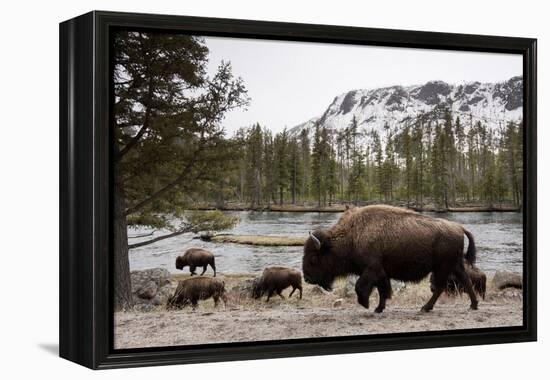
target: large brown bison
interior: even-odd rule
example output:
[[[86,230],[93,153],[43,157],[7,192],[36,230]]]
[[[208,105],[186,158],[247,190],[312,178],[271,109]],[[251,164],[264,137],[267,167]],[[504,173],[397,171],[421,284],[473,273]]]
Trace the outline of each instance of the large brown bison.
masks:
[[[282,292],[285,289],[291,286],[293,289],[289,295],[289,299],[298,288],[299,292],[299,298],[302,299],[302,276],[301,272],[295,269],[291,268],[274,266],[274,267],[265,268],[260,278],[254,283],[252,291],[253,297],[257,299],[260,298],[267,293],[266,303],[275,293],[284,299]]]
[[[209,277],[197,277],[180,281],[173,295],[167,300],[167,309],[176,308],[182,308],[190,304],[194,310],[198,306],[198,301],[213,298],[216,308],[218,305],[220,297],[225,305],[227,302],[227,298],[225,292],[225,284],[222,279]]]
[[[478,303],[469,278],[464,268],[463,258],[473,266],[475,259],[475,245],[471,233],[456,223],[419,214],[410,210],[387,206],[368,206],[347,210],[333,227],[325,230],[315,230],[304,244],[303,271],[306,282],[319,285],[329,291],[336,277],[351,274],[360,275],[355,286],[358,301],[364,308],[369,308],[369,298],[374,286],[379,290],[379,303],[374,312],[382,312],[392,292],[390,278],[408,282],[418,282],[432,272],[435,290],[431,298],[421,309],[426,312],[432,310],[436,301],[445,288],[449,275],[453,273],[463,285],[470,297],[472,309],[477,309]],[[464,234],[469,240],[468,250],[464,256]]]
[[[215,261],[214,255],[210,252],[206,250],[199,248],[190,248],[181,256],[177,257],[175,264],[177,269],[182,270],[185,266],[189,266],[190,272],[192,276],[197,274],[195,271],[196,267],[202,267],[203,269],[201,276],[206,272],[208,265],[210,265],[214,272],[214,277],[216,276],[216,272]]]
[[[473,266],[466,262],[465,267],[466,272],[472,284],[474,291],[482,297],[482,299],[485,299],[486,291],[486,286],[487,278],[484,272],[475,266]],[[452,272],[448,278],[447,283],[445,289],[445,293],[449,295],[454,296],[458,294],[462,295],[465,291],[464,287],[460,281],[456,277]],[[433,277],[431,274],[430,279],[431,289],[434,293],[435,287]]]

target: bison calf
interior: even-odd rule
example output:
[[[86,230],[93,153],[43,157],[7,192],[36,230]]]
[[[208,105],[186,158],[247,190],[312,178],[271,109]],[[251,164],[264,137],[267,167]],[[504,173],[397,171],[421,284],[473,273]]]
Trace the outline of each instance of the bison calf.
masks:
[[[182,270],[185,266],[189,266],[191,275],[196,275],[195,271],[196,267],[202,267],[203,269],[201,276],[206,272],[208,265],[210,265],[214,272],[214,278],[216,275],[216,271],[214,255],[210,252],[200,248],[190,248],[181,256],[177,257],[175,264],[177,269]]]
[[[473,289],[484,299],[486,294],[486,281],[487,281],[485,273],[478,268],[467,263],[465,263],[465,270],[471,281]],[[448,277],[445,292],[445,293],[452,296],[459,294],[462,295],[465,291],[463,284],[459,281],[453,273]],[[430,283],[432,292],[436,291],[433,281],[433,274],[430,278]]]
[[[300,293],[299,298],[302,299],[302,277],[301,272],[293,268],[281,267],[269,267],[264,270],[260,278],[256,282],[253,287],[253,297],[257,299],[260,298],[267,293],[266,303],[275,293],[284,299],[282,292],[285,289],[291,286],[293,288],[288,298],[290,298],[297,288]]]
[[[168,299],[167,308],[182,308],[189,304],[190,304],[194,310],[198,305],[198,301],[213,298],[216,308],[218,305],[220,297],[226,306],[227,298],[225,292],[225,284],[223,280],[218,278],[204,277],[197,277],[180,281],[173,295]]]

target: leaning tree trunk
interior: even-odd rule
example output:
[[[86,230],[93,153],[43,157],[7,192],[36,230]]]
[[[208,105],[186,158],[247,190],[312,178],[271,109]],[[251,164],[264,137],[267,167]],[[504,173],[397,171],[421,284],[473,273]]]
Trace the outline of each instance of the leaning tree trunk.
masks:
[[[121,310],[128,309],[133,305],[128,251],[127,222],[125,212],[126,208],[123,185],[120,181],[121,176],[116,163],[115,166],[114,197],[113,245],[114,253],[114,306],[115,310]]]

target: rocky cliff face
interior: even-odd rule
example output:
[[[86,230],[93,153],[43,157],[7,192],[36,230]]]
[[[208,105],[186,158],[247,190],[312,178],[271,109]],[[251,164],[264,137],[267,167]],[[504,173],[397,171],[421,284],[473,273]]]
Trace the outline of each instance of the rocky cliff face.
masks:
[[[519,75],[501,83],[486,83],[474,82],[455,85],[439,81],[431,81],[426,84],[406,87],[400,86],[354,90],[337,96],[322,114],[296,126],[290,130],[290,134],[297,135],[305,128],[312,130],[316,123],[333,131],[343,129],[349,125],[354,116],[357,120],[360,132],[366,133],[372,130],[383,131],[385,125],[394,130],[401,128],[407,120],[414,122],[419,117],[435,122],[443,121],[444,109],[450,109],[454,117],[459,116],[467,125],[471,119],[474,123],[480,121],[492,128],[503,126],[509,121],[518,121],[522,119],[523,81]]]

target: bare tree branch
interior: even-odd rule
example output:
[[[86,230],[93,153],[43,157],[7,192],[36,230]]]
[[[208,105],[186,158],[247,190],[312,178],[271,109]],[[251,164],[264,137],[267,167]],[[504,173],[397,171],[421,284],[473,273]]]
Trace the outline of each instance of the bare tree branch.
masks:
[[[132,249],[148,245],[162,240],[177,236],[186,233],[191,232],[192,227],[187,227],[177,231],[164,235],[145,241],[133,244],[128,244],[128,249]]]
[[[128,239],[136,238],[140,238],[144,237],[151,236],[157,231],[155,230],[152,231],[148,233],[132,236],[128,236]]]

